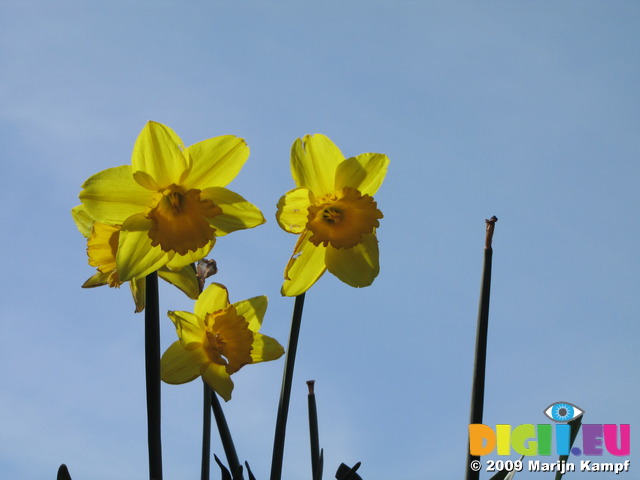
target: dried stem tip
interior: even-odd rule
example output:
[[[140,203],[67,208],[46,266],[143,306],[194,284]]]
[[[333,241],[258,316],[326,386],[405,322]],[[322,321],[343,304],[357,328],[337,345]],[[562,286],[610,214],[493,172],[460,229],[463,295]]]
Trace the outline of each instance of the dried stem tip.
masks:
[[[218,271],[216,260],[212,259],[207,259],[205,258],[198,261],[196,269],[196,275],[199,283],[200,291],[201,293],[204,289],[205,280],[209,277],[216,274]]]
[[[309,393],[309,395],[313,395],[314,393],[314,386],[315,382],[314,380],[310,380],[306,382],[308,387]]]
[[[485,220],[486,224],[486,230],[485,249],[492,249],[492,239],[496,221],[497,223],[498,219],[495,215],[488,219]]]

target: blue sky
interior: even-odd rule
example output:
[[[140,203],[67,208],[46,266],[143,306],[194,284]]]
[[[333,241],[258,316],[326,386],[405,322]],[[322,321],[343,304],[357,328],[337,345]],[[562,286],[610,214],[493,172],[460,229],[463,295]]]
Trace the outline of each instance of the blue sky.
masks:
[[[48,479],[66,462],[74,479],[140,479],[147,474],[142,315],[135,315],[128,290],[79,288],[94,270],[86,264],[85,243],[69,216],[83,181],[98,170],[129,163],[134,140],[148,119],[170,125],[187,144],[228,133],[244,137],[252,150],[248,163],[230,187],[263,209],[267,224],[220,239],[212,253],[221,268],[215,280],[228,286],[232,302],[265,293],[270,303],[262,330],[286,345],[293,300],[279,296],[283,270],[296,238],[279,229],[274,217],[278,197],[294,186],[289,169],[289,149],[295,137],[324,132],[349,156],[365,152],[387,153],[392,163],[376,199],[385,216],[379,229],[381,272],[373,286],[356,291],[327,274],[307,294],[285,453],[284,479],[309,478],[305,381],[315,378],[326,479],[343,463],[363,462],[359,473],[366,479],[460,479],[465,471],[467,429],[485,218],[496,215],[485,424],[549,423],[541,411],[556,401],[570,401],[585,411],[584,423],[631,423],[632,449],[640,420],[638,407],[639,217],[640,85],[640,4],[620,1],[462,1],[236,2],[133,1],[104,3],[0,1],[0,79],[1,251],[5,253],[0,302],[0,422],[0,469],[7,478]],[[241,458],[248,460],[259,479],[267,478],[283,360],[244,368],[234,376],[236,389],[225,409]],[[163,385],[163,445],[165,478],[198,478],[200,447],[201,385],[194,382],[181,386]],[[192,310],[193,302],[167,285],[161,285],[161,310]],[[162,349],[176,339],[167,317],[162,322]],[[222,457],[215,434],[212,449]],[[523,472],[515,478],[543,478]]]

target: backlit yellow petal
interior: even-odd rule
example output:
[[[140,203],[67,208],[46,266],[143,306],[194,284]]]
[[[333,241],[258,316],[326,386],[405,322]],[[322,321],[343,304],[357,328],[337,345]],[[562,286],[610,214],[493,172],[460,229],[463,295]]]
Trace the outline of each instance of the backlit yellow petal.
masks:
[[[222,236],[237,230],[253,228],[266,222],[260,210],[254,205],[247,201],[241,196],[223,187],[213,187],[202,190],[201,198],[210,200],[222,209],[222,213],[209,219],[210,225],[214,227],[216,236]]]
[[[119,273],[116,267],[116,253],[118,246],[120,227],[119,225],[109,225],[95,222],[92,227],[91,234],[88,239],[87,244],[87,252],[90,265],[98,268],[99,272],[107,275],[107,282],[110,287],[118,287],[123,283],[119,277]]]
[[[276,340],[268,336],[258,333],[254,333],[254,339],[253,348],[251,352],[251,356],[254,363],[274,360],[280,357],[284,354],[284,349]]]
[[[313,233],[309,231],[305,231],[299,238],[291,258],[285,269],[285,280],[281,290],[282,295],[287,296],[297,296],[309,289],[319,278],[325,272],[325,255],[326,247],[322,246],[315,246],[309,239]]]
[[[194,263],[208,255],[215,243],[215,238],[211,240],[204,246],[195,251],[189,251],[184,255],[179,255],[172,252],[169,253],[169,260],[166,265],[170,269],[176,271],[190,264]]]
[[[384,180],[389,162],[388,158],[385,154],[371,153],[364,153],[356,157],[352,157],[342,162],[336,169],[335,186],[335,191],[347,187],[357,188],[362,194],[374,195]]]
[[[154,122],[148,122],[139,135],[134,146],[132,157],[132,172],[134,176],[139,170],[146,174],[136,178],[143,186],[157,191],[166,188],[172,184],[179,184],[181,177],[187,169],[188,165],[182,151],[184,147],[183,142],[172,129],[162,124]]]
[[[291,155],[291,168],[294,181],[298,187],[307,187],[317,196],[333,192],[335,181],[335,174],[338,164],[344,160],[344,156],[336,145],[327,137],[321,134],[307,135],[302,139],[297,139],[292,146]]]
[[[161,360],[161,379],[165,382],[171,384],[182,384],[193,380],[201,375],[201,367],[206,360],[203,350],[199,349],[189,351],[184,348],[179,341],[175,341],[163,354]]]
[[[280,199],[277,205],[277,209],[276,218],[281,228],[290,233],[301,234],[306,228],[309,207],[313,201],[314,195],[307,187],[299,187],[288,192]]]
[[[143,214],[138,214],[127,219],[122,226],[116,259],[118,273],[121,281],[128,281],[135,277],[140,277],[145,276],[166,264],[168,259],[168,254],[162,250],[159,246],[155,247],[151,245],[151,240],[147,234],[152,225],[151,220],[145,218]]]
[[[205,364],[201,369],[201,374],[205,382],[226,401],[230,400],[234,384],[224,366],[213,363]]]
[[[211,187],[224,187],[234,179],[238,174],[249,156],[249,149],[243,139],[230,135],[208,139],[185,148],[184,154],[191,163],[191,169],[182,183],[186,188],[193,188],[202,190]]]
[[[192,350],[201,347],[205,341],[205,336],[204,325],[202,319],[197,317],[194,313],[182,311],[169,311],[168,315],[176,327],[176,332],[183,347],[188,350]]]
[[[144,211],[151,200],[153,193],[139,185],[133,178],[130,166],[125,165],[102,171],[92,176],[84,182],[79,197],[81,201],[85,206],[87,214],[96,221],[113,224],[121,224],[130,216]]]
[[[379,265],[378,242],[374,232],[373,234],[364,235],[361,243],[351,248],[335,248],[329,245],[326,252],[326,265],[328,270],[342,281],[353,287],[363,287],[371,285],[375,278],[379,272]]]
[[[225,309],[229,304],[227,288],[222,285],[217,283],[212,283],[206,288],[204,290],[200,295],[194,306],[194,311],[197,316],[204,319],[205,316],[210,313]]]
[[[120,229],[120,225],[109,225],[97,222],[93,226],[91,234],[87,242],[87,252],[89,259],[89,265],[97,267],[100,272],[107,273],[111,272],[116,269],[116,254],[118,247]]]
[[[140,278],[134,279],[129,282],[131,291],[134,301],[136,307],[135,309],[135,313],[139,313],[143,311],[145,307],[146,297],[146,277],[142,277]]]
[[[184,292],[190,298],[196,300],[200,294],[198,277],[196,275],[196,271],[192,264],[189,264],[177,271],[173,271],[165,267],[158,270],[158,276],[164,280],[174,285]]]
[[[103,273],[98,271],[98,272],[88,279],[82,286],[82,288],[92,288],[109,284],[109,279],[110,273]]]
[[[92,228],[94,221],[90,216],[87,211],[85,205],[81,204],[72,209],[71,213],[74,221],[78,229],[83,236],[87,238],[90,236]]]
[[[236,309],[237,314],[245,318],[248,323],[249,329],[256,333],[260,329],[267,307],[268,302],[266,296],[258,296],[243,301],[237,302],[233,304]]]

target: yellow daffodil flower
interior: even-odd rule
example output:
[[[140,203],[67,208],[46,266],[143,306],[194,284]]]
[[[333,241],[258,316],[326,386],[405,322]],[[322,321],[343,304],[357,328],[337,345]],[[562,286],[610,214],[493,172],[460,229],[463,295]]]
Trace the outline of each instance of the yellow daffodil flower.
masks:
[[[182,384],[193,380],[199,376],[226,401],[230,399],[234,384],[229,376],[247,364],[274,360],[283,355],[284,349],[275,339],[258,333],[267,307],[267,298],[263,295],[229,305],[227,289],[222,285],[213,283],[202,292],[195,304],[194,313],[179,311],[171,311],[167,313],[175,325],[179,339],[166,350],[161,359],[161,377],[164,382],[171,384]]]
[[[389,162],[387,155],[375,153],[366,153],[346,159],[336,145],[327,136],[316,134],[295,140],[291,152],[291,171],[297,187],[287,193],[278,201],[277,221],[285,231],[300,235],[284,273],[285,279],[281,293],[286,296],[296,296],[308,290],[327,269],[345,283],[354,287],[363,287],[371,284],[379,272],[379,256],[376,229],[383,216],[372,196],[383,182]]]
[[[149,121],[140,134],[133,149],[132,164],[108,169],[95,174],[83,184],[80,199],[90,217],[100,224],[120,226],[116,259],[119,281],[125,281],[142,277],[164,266],[175,271],[206,256],[214,245],[216,238],[237,230],[255,227],[265,221],[259,209],[239,195],[224,187],[236,177],[249,155],[249,150],[243,139],[231,135],[212,138],[186,147],[174,131],[162,124]]]
[[[104,224],[96,222],[89,216],[84,205],[80,205],[72,209],[72,216],[79,230],[87,240],[87,252],[90,265],[96,267],[98,271],[83,284],[82,288],[90,288],[105,285],[112,287],[120,287],[124,282],[120,279],[116,264],[116,259],[121,226]],[[200,292],[199,282],[193,265],[188,265],[177,271],[172,271],[165,267],[159,268],[158,275],[165,280],[179,288],[192,299],[197,299]],[[141,312],[145,307],[146,287],[144,275],[143,277],[134,278],[129,281],[132,294],[136,306],[135,313]]]

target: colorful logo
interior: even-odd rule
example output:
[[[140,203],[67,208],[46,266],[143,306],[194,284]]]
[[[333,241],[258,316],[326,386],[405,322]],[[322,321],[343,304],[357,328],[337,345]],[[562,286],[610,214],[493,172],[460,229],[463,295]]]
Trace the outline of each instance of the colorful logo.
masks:
[[[569,455],[602,456],[604,452],[617,456],[630,456],[630,424],[581,424],[582,439],[580,443],[577,437],[572,444],[576,445],[571,449],[571,434],[572,426],[569,422],[576,420],[584,414],[584,410],[568,402],[557,402],[550,405],[544,410],[544,414],[556,424],[524,424],[513,427],[508,424],[498,424],[495,428],[482,424],[469,424],[469,447],[471,456],[484,456],[495,452],[502,457],[512,455],[512,450],[521,455],[528,456]]]
[[[544,410],[544,414],[552,420],[556,422],[567,422],[579,418],[584,412],[576,406],[570,403],[566,402],[559,402],[552,404]]]

